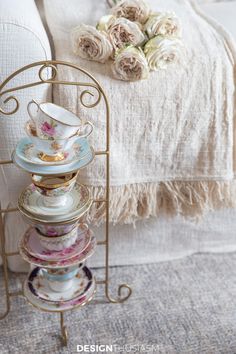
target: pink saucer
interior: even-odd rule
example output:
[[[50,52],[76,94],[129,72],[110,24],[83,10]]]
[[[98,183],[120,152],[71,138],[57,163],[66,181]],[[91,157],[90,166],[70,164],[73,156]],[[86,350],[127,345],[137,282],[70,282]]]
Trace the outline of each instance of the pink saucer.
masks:
[[[76,241],[73,245],[60,251],[53,251],[45,249],[41,244],[39,238],[35,229],[31,228],[26,231],[21,242],[21,246],[29,255],[33,256],[42,260],[51,261],[58,261],[71,258],[76,256],[83,252],[88,245],[91,239],[91,232],[89,229],[83,230],[82,228],[78,227],[77,233],[78,232]],[[61,236],[56,236],[59,237]]]
[[[78,255],[71,258],[67,258],[62,260],[53,261],[43,260],[39,258],[35,257],[31,255],[22,247],[21,242],[19,245],[19,251],[23,259],[27,262],[35,265],[42,268],[55,269],[64,268],[76,265],[80,263],[82,263],[87,259],[94,253],[96,246],[96,239],[93,235],[93,231],[90,231],[92,236],[90,241],[87,247],[79,254]]]

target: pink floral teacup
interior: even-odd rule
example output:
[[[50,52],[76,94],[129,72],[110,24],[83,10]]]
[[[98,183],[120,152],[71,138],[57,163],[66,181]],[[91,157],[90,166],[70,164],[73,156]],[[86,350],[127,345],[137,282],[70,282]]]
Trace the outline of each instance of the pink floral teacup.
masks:
[[[86,137],[91,134],[93,129],[93,125],[88,121],[83,124],[81,119],[71,112],[55,104],[46,102],[39,104],[33,100],[28,103],[27,109],[29,114],[35,125],[38,138],[49,140],[66,139],[76,134],[82,137]],[[31,110],[32,106],[35,106],[36,110],[35,114],[33,115]]]
[[[56,139],[52,140],[46,139],[42,139],[38,137],[35,128],[32,123],[31,121],[28,121],[25,126],[25,130],[27,134],[35,148],[39,152],[38,155],[39,156],[41,160],[49,162],[59,161],[63,160],[68,157],[68,152],[73,146],[79,136],[76,134],[69,138],[65,139]]]
[[[58,236],[52,237],[54,236],[45,236],[40,233],[39,230],[36,229],[41,245],[46,249],[52,251],[60,251],[65,249],[73,245],[75,242],[77,238],[78,234],[78,228],[76,227],[73,229],[68,233],[64,235]]]
[[[42,223],[38,221],[33,218],[29,218],[23,215],[22,216],[26,223],[27,223],[33,226],[39,230],[41,234],[50,237],[56,236],[60,236],[68,233],[78,225],[78,223],[82,220],[78,219],[73,219],[63,224],[63,223],[54,224],[56,223],[49,224],[51,223]]]

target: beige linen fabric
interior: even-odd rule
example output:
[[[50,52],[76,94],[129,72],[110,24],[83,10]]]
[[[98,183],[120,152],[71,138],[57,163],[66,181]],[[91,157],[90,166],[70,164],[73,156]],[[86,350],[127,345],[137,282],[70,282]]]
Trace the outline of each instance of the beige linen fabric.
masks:
[[[184,215],[196,216],[207,210],[222,206],[234,206],[235,197],[233,180],[234,176],[234,84],[235,46],[230,36],[216,23],[206,18],[188,0],[149,0],[150,6],[155,11],[174,10],[183,23],[183,38],[186,48],[186,57],[182,62],[163,71],[151,73],[148,80],[134,83],[121,82],[112,78],[110,64],[101,64],[80,59],[71,52],[70,33],[72,28],[81,23],[96,25],[96,21],[109,10],[105,1],[83,0],[71,0],[65,4],[64,0],[44,0],[46,17],[54,42],[56,59],[73,62],[91,72],[101,84],[108,96],[111,108],[111,220],[115,223],[129,223],[141,218],[146,218],[164,212],[170,214],[180,213]],[[100,104],[95,110],[82,109],[79,100],[81,90],[74,87],[63,86],[54,88],[54,102],[64,106],[84,118],[88,118],[94,122],[96,128],[90,142],[97,148],[101,149],[104,145],[104,136],[101,132],[105,127],[104,105]],[[97,196],[101,196],[103,191],[105,171],[103,167],[104,160],[98,158],[92,166],[81,172],[81,181],[93,187]],[[59,78],[66,80],[86,80],[75,71],[59,68]],[[92,209],[91,217],[95,212],[99,223],[103,216],[104,210],[101,205],[98,210]]]

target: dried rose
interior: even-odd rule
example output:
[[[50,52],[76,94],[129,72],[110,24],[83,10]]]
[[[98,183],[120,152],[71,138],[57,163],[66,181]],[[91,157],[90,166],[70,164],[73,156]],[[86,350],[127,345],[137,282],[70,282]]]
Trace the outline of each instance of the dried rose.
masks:
[[[72,30],[71,36],[72,42],[73,52],[82,58],[90,60],[97,61],[102,63],[106,62],[113,53],[113,49],[111,44],[106,34],[97,30],[97,29],[92,26],[82,24]]]
[[[166,13],[157,13],[150,16],[148,20],[145,24],[144,26],[144,30],[147,34],[149,38],[152,38],[157,35],[170,36],[180,37],[181,35],[181,27],[180,22],[177,16],[173,13],[169,12],[164,12]]]
[[[144,52],[150,69],[156,71],[159,69],[165,69],[169,64],[174,63],[180,60],[183,55],[183,46],[182,41],[178,38],[168,38],[160,36],[156,36],[147,42],[144,48]]]
[[[115,50],[118,49],[122,48],[128,45],[132,45],[137,46],[142,44],[146,38],[140,28],[137,24],[128,20],[124,18],[117,18],[112,24],[109,28],[107,33],[108,33],[109,38]]]
[[[112,8],[111,12],[114,16],[126,18],[130,20],[130,21],[134,21],[138,22],[142,24],[146,22],[150,13],[150,9],[147,3],[143,0],[123,0],[119,2],[118,3],[118,4]]]
[[[116,17],[112,15],[105,15],[101,17],[96,27],[99,31],[102,31],[107,32],[107,31],[114,21],[115,21]]]
[[[132,46],[119,50],[116,54],[112,69],[115,78],[126,81],[135,81],[147,78],[149,71],[148,65],[145,57],[141,49],[136,48]]]

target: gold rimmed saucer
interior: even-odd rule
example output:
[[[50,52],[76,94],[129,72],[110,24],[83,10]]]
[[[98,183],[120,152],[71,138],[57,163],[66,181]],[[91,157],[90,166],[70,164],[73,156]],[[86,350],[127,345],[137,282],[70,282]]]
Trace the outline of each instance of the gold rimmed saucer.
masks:
[[[19,204],[18,203],[18,208],[24,218],[26,218],[28,222],[29,223],[33,225],[38,224],[45,224],[55,226],[64,225],[72,223],[83,217],[85,213],[89,210],[94,200],[90,199],[89,199],[82,209],[80,209],[77,215],[70,216],[66,215],[61,215],[60,218],[46,218],[48,217],[43,218],[30,212],[25,209]]]
[[[81,210],[82,212],[90,199],[90,192],[88,188],[84,185],[80,184],[76,182],[72,190],[68,191],[67,193],[63,193],[63,197],[66,200],[58,204],[48,203],[48,200],[60,200],[52,197],[48,198],[38,192],[34,184],[29,185],[25,190],[23,190],[18,199],[18,203],[19,207],[40,218],[48,220],[66,218],[73,217],[79,214]]]
[[[81,169],[85,167],[89,164],[94,160],[95,154],[94,150],[88,143],[85,139],[81,139],[80,144],[83,151],[78,156],[74,156],[71,161],[59,161],[56,163],[50,163],[44,162],[37,157],[37,158],[40,163],[32,163],[28,160],[23,158],[22,151],[19,149],[24,147],[28,142],[27,138],[23,138],[20,144],[12,154],[12,159],[15,165],[20,168],[31,173],[43,176],[48,176],[52,175],[57,176],[70,174],[76,172]]]

